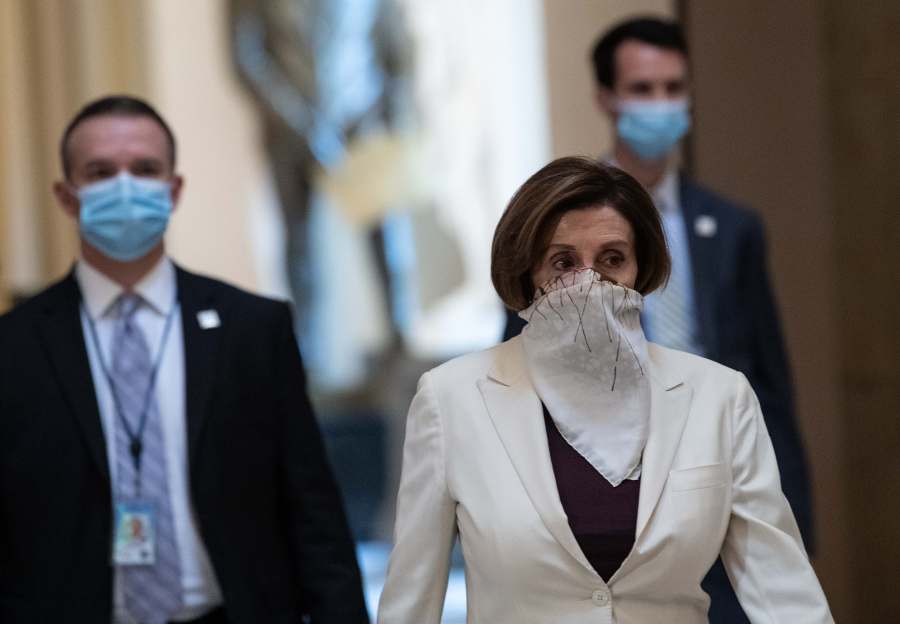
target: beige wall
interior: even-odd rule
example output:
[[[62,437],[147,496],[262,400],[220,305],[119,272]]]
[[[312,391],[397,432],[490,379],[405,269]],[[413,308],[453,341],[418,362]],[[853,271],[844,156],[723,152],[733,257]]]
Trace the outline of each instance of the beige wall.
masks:
[[[33,162],[28,105],[29,82],[27,78],[27,64],[15,61],[21,58],[28,59],[26,43],[28,37],[24,2],[2,2],[0,6],[0,94],[0,229],[0,289],[6,297],[10,291],[38,282],[42,278],[40,248],[36,238],[38,210],[32,186],[29,182],[32,178]]]
[[[835,283],[836,297],[831,303],[840,321],[838,359],[843,435],[838,456],[844,468],[845,514],[844,534],[849,556],[849,591],[859,622],[900,622],[900,426],[900,294],[897,287],[900,262],[900,218],[897,211],[900,198],[900,91],[897,87],[900,74],[900,2],[849,3],[831,0],[822,3],[823,51],[828,70],[824,98],[827,104],[828,142],[832,165],[827,185],[834,217],[834,273],[828,277]]]
[[[650,14],[666,16],[674,15],[674,0],[543,0],[546,24],[547,77],[552,138],[552,153],[554,157],[577,154],[586,155],[598,155],[611,151],[612,137],[608,123],[595,104],[593,76],[589,56],[597,36],[618,20],[637,15]]]

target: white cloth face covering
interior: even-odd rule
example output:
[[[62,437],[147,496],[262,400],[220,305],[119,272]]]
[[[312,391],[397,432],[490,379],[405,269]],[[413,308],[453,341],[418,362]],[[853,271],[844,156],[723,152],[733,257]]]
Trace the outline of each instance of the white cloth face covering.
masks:
[[[647,342],[640,324],[643,297],[636,291],[608,280],[590,268],[562,274],[539,290],[530,306],[519,313],[528,323],[522,334],[527,367],[534,387],[564,439],[574,448],[614,487],[624,480],[639,478],[643,450],[648,436],[650,401],[650,387],[647,372]]]

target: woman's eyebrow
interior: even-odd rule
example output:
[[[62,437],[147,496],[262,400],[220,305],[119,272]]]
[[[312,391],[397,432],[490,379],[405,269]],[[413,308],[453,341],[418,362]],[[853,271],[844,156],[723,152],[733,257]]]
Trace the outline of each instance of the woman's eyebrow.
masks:
[[[615,238],[613,239],[605,240],[600,243],[600,247],[604,249],[612,247],[629,246],[629,241],[624,238]],[[547,249],[575,250],[576,248],[574,245],[566,243],[550,243]]]

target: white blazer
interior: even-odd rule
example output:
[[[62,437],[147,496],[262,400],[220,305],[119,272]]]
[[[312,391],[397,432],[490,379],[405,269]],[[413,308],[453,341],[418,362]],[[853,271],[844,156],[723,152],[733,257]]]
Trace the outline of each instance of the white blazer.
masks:
[[[593,570],[576,541],[560,501],[551,462],[541,404],[529,379],[519,337],[489,350],[457,358],[423,375],[408,416],[393,549],[377,618],[381,624],[438,624],[447,586],[451,547],[458,532],[464,557],[468,624],[706,623],[709,600],[699,584],[720,553],[738,597],[751,622],[795,624],[833,622],[828,605],[802,545],[797,526],[781,489],[775,457],[756,397],[742,374],[704,359],[650,344],[651,409],[649,438],[644,452],[635,545],[608,584]]]

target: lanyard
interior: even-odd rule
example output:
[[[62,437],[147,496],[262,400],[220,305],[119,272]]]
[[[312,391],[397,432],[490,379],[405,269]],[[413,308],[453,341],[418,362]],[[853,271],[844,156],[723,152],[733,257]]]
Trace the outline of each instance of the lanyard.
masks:
[[[126,417],[112,376],[104,358],[94,321],[84,306],[83,300],[80,307],[88,322],[91,336],[100,365],[108,384],[116,412],[129,441],[129,451],[132,458],[135,470],[135,495],[140,497],[140,479],[141,457],[143,449],[142,440],[161,362],[167,343],[173,319],[178,306],[177,293],[166,319],[155,362],[153,364],[136,431],[132,428]]]

